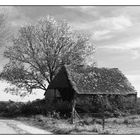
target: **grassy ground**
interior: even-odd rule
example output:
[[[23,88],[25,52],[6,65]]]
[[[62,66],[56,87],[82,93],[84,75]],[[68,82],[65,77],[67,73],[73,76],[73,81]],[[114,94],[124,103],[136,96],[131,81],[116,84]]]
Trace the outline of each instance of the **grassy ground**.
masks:
[[[56,119],[48,117],[45,117],[41,115],[36,116],[27,118],[23,117],[16,118],[16,119],[34,126],[45,129],[55,134],[140,134],[140,115],[135,115],[126,117],[114,118],[110,118],[105,120],[105,128],[103,131],[102,126],[102,122],[100,119],[90,118],[90,117],[85,119],[83,123],[70,124],[70,120],[62,119]]]
[[[77,124],[71,124],[69,119],[65,120],[67,119],[56,119],[48,117],[45,117],[41,115],[37,115],[39,116],[29,117],[30,118],[20,117],[16,118],[16,120],[20,120],[21,121],[37,127],[45,129],[55,134],[95,134],[102,133],[102,126],[99,124],[95,124],[95,123],[90,125],[86,124],[84,126],[81,122],[81,124],[75,123]]]
[[[118,118],[114,118],[108,119],[106,121],[106,129],[108,129],[111,134],[140,134],[140,115],[135,115],[131,116]]]

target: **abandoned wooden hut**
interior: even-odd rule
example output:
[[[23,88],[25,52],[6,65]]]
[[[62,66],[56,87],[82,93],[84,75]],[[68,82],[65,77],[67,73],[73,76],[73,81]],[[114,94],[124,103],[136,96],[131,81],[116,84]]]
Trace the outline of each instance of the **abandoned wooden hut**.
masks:
[[[126,99],[125,102],[129,102],[128,105],[132,107],[134,107],[136,102],[137,97],[137,93],[134,88],[128,80],[121,71],[117,68],[105,68],[89,67],[79,66],[71,67],[73,66],[64,65],[60,70],[56,76],[53,80],[49,85],[47,91],[45,95],[47,102],[53,103],[52,104],[52,106],[56,104],[57,104],[56,107],[60,106],[63,108],[70,108],[73,106],[77,108],[81,108],[83,110],[88,111],[92,111],[96,108],[97,110],[94,100],[101,96],[102,96],[103,99],[109,99],[111,103],[112,102],[115,102],[114,101],[120,105],[120,101],[123,97]],[[69,105],[64,104],[67,102]],[[124,99],[123,102],[124,104]]]

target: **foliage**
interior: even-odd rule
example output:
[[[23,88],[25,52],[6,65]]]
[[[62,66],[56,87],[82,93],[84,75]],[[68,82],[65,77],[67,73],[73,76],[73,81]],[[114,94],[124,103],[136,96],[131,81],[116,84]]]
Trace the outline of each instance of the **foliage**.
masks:
[[[51,110],[53,111],[48,110],[48,105],[45,100],[45,99],[41,100],[37,100],[30,102],[25,103],[21,102],[15,102],[11,101],[3,102],[1,100],[0,105],[0,116],[2,117],[7,116],[5,117],[22,116],[29,116],[36,115],[38,114],[52,117],[57,118],[69,118],[71,110],[70,109],[68,113],[66,110],[62,110],[62,104],[59,103],[55,104],[59,106],[57,106],[57,110]],[[131,111],[124,109],[126,110],[120,110],[115,104],[115,107],[110,110],[108,109],[110,108],[105,108],[105,110],[104,114],[106,118],[111,117],[127,116],[129,114],[131,114]],[[82,115],[84,118],[84,114],[86,114],[85,118],[88,119],[89,117],[93,117],[93,116],[98,118],[101,117],[102,114],[100,114],[102,110],[100,103],[102,102],[98,102],[94,105],[97,105],[98,108],[98,112],[97,110],[94,110],[94,113],[99,113],[97,115],[85,113],[83,114]],[[137,102],[137,111],[139,114],[139,105]],[[65,106],[69,104],[65,103],[64,104],[63,109],[65,109]],[[90,124],[91,122],[93,120],[90,120]],[[99,108],[98,106],[99,104],[100,106]],[[80,113],[78,114],[81,115]],[[112,102],[114,102],[113,100]]]
[[[5,101],[2,102],[1,100],[0,105],[0,116],[3,117],[13,117],[18,115],[21,114],[21,108],[23,104],[24,103],[19,103],[21,102],[17,103],[12,101],[3,102]]]
[[[22,103],[24,102],[15,102],[11,101],[3,102],[5,101],[1,102],[0,103],[0,116],[3,117],[11,117],[24,116],[28,116],[37,114],[41,114],[45,115],[46,111],[45,106],[45,101],[43,100],[36,100],[32,102]]]
[[[125,116],[129,114],[134,114],[136,113],[135,102],[133,99],[133,95],[132,98],[131,96],[132,100],[126,96],[120,95],[96,95],[98,94],[92,96],[91,95],[89,99],[87,98],[83,99],[86,101],[86,103],[80,103],[77,101],[76,109],[78,113],[82,116],[85,114],[88,114],[88,116],[101,117],[105,116],[105,118],[112,117],[114,117]],[[81,101],[83,98],[80,98]],[[131,103],[132,101],[133,103],[133,104]]]
[[[137,105],[136,106],[137,114],[140,114],[140,98],[137,98]]]
[[[46,111],[45,106],[46,108],[45,104],[45,100],[36,100],[36,101],[25,103],[27,104],[23,104],[23,106],[21,108],[21,114],[25,116],[36,115],[37,114],[41,114],[45,115],[46,113]]]
[[[13,37],[12,44],[8,45],[6,50],[3,55],[10,60],[8,64],[4,67],[3,73],[0,76],[4,79],[19,87],[24,87],[31,90],[34,88],[40,88],[46,91],[46,87],[44,81],[50,83],[62,65],[67,64],[74,64],[72,65],[83,63],[87,57],[94,53],[94,48],[91,40],[89,36],[81,33],[72,31],[71,27],[64,21],[57,21],[52,17],[48,16],[39,20],[36,24],[32,25],[28,25],[20,28],[16,37]]]
[[[5,88],[4,91],[6,93],[14,95],[20,95],[20,97],[24,97],[29,94],[30,94],[31,91],[29,89],[27,92],[27,89],[18,87],[14,85],[11,85],[11,84]],[[31,93],[34,94],[34,93],[35,92]]]

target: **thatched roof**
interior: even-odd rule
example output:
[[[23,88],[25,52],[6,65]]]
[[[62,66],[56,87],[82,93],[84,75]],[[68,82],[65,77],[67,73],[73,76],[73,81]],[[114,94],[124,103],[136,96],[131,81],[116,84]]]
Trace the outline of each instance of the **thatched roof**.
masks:
[[[64,66],[59,72],[52,82],[48,87],[49,89],[57,87],[57,84],[65,85],[66,81],[61,79],[62,75],[66,75],[67,78],[70,84],[75,91],[79,94],[136,94],[136,92],[134,88],[128,80],[124,75],[118,68],[105,68],[89,67],[85,68],[87,67],[78,66],[76,67],[68,66]],[[65,82],[62,84],[63,81]]]

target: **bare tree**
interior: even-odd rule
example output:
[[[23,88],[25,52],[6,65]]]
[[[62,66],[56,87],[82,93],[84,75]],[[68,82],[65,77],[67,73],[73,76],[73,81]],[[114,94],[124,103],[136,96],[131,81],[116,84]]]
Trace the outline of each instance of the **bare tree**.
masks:
[[[14,37],[11,45],[7,47],[6,51],[4,52],[4,56],[10,60],[8,64],[4,67],[3,72],[1,75],[3,78],[20,87],[26,87],[27,89],[40,88],[46,91],[46,87],[43,81],[51,82],[58,71],[62,65],[66,64],[70,64],[74,65],[77,64],[84,63],[86,57],[92,54],[93,56],[94,48],[90,39],[87,35],[72,31],[71,27],[67,23],[63,21],[57,21],[52,17],[48,16],[38,21],[35,25],[30,25],[22,27],[19,31],[17,37]]]

